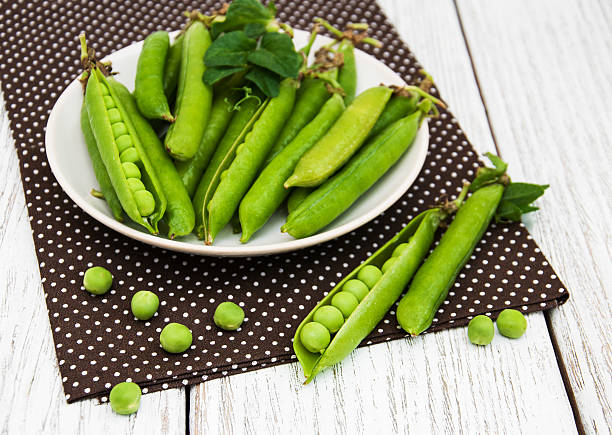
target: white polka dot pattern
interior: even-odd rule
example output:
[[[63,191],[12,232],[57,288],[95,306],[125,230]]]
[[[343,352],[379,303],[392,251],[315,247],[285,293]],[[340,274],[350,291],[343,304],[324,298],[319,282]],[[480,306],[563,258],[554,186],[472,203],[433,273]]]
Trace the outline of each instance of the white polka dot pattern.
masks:
[[[241,259],[215,259],[178,254],[140,244],[100,226],[80,210],[61,190],[47,166],[43,137],[48,114],[60,93],[79,73],[77,34],[84,31],[102,56],[142,38],[155,29],[179,29],[184,21],[182,12],[202,4],[197,2],[139,0],[131,2],[115,0],[88,3],[14,0],[0,12],[0,79],[20,160],[22,177],[62,380],[68,401],[106,394],[115,383],[130,380],[141,384],[144,393],[292,361],[291,338],[301,319],[335,283],[398,231],[408,220],[443,195],[458,192],[463,180],[472,178],[479,161],[452,114],[444,110],[439,119],[430,122],[431,143],[427,161],[414,187],[393,207],[365,227],[322,246],[278,256]],[[483,313],[493,316],[504,308],[514,307],[526,312],[552,308],[569,296],[525,228],[517,225],[491,226],[436,316],[431,331],[465,324],[472,316]],[[367,0],[286,0],[277,2],[280,19],[297,28],[307,28],[315,15],[325,17],[338,26],[357,21],[370,22],[373,36],[383,42],[383,48],[369,50],[411,83],[420,67],[375,2]],[[194,333],[192,349],[181,355],[168,355],[159,347],[158,336],[164,324],[174,321],[188,325]],[[80,288],[84,269],[94,265],[105,265],[114,274],[114,289],[103,297],[93,297]],[[235,301],[245,309],[247,318],[241,329],[230,333],[219,330],[211,320],[215,306],[225,300]],[[162,300],[158,314],[148,322],[136,322],[129,309],[132,294],[145,288],[155,291]],[[391,311],[363,345],[404,337]],[[221,2],[206,1],[206,12],[221,7]]]

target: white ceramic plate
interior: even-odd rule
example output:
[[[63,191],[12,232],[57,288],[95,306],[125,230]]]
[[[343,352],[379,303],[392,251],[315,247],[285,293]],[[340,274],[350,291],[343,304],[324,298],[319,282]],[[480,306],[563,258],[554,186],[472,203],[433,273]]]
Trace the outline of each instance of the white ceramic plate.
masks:
[[[227,227],[218,235],[213,246],[206,246],[193,235],[174,240],[148,234],[131,222],[120,223],[114,219],[105,202],[90,195],[91,189],[97,185],[80,128],[79,119],[82,96],[81,85],[76,79],[62,93],[51,112],[46,129],[46,150],[51,169],[63,189],[78,206],[95,219],[112,229],[136,240],[167,249],[201,255],[222,256],[249,256],[264,255],[296,250],[318,244],[348,233],[373,219],[392,205],[412,184],[424,163],[427,151],[429,137],[427,123],[423,124],[414,143],[393,168],[342,215],[317,235],[297,240],[279,231],[286,218],[286,207],[281,207],[265,226],[257,232],[247,244],[240,244],[238,234],[232,234],[231,228]],[[381,83],[400,85],[406,84],[393,71],[370,55],[358,50],[356,56],[358,76],[357,93]],[[105,59],[112,61],[114,71],[121,72],[116,78],[132,90],[134,81],[137,59],[143,42],[138,42],[114,53]],[[308,33],[296,30],[294,40],[297,48],[306,44]],[[318,37],[312,52],[330,41],[324,37]]]

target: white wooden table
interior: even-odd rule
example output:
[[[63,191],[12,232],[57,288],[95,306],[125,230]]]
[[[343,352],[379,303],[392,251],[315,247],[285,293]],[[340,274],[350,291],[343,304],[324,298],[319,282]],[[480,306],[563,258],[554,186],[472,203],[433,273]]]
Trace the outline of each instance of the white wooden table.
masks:
[[[295,363],[211,381],[197,386],[145,395],[139,413],[130,417],[115,416],[108,405],[99,405],[93,400],[67,405],[63,394],[19,174],[17,159],[4,110],[0,116],[0,313],[0,425],[2,433],[107,434],[261,433],[272,434],[302,433],[467,433],[610,433],[612,425],[612,207],[610,203],[612,158],[612,2],[603,0],[484,0],[379,0],[405,40],[434,77],[469,138],[481,152],[497,150],[509,164],[513,178],[552,185],[540,202],[541,211],[525,219],[528,227],[571,292],[571,300],[558,310],[530,315],[528,333],[516,342],[498,336],[492,345],[484,348],[469,345],[464,328],[359,349],[337,368],[322,374],[310,387],[300,386],[301,372]]]

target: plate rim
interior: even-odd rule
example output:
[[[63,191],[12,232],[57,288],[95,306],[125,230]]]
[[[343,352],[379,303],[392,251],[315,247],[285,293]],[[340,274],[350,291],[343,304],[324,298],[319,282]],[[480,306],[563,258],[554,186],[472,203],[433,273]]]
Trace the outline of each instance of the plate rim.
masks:
[[[340,226],[305,238],[290,240],[286,242],[251,246],[247,244],[236,246],[224,246],[200,244],[169,239],[140,231],[118,221],[89,204],[71,185],[60,168],[58,147],[51,138],[57,124],[59,112],[56,108],[73,86],[80,86],[77,76],[61,93],[50,112],[45,131],[45,150],[51,171],[58,183],[71,200],[83,211],[106,227],[134,240],[163,249],[203,256],[224,257],[244,257],[270,255],[295,251],[324,243],[351,232],[366,224],[390,208],[396,201],[400,199],[413,184],[424,165],[429,146],[429,132],[427,119],[423,120],[417,135],[425,137],[414,139],[425,141],[425,146],[421,147],[415,157],[416,165],[399,189],[395,190],[393,195],[389,195],[368,212]],[[111,55],[130,48],[134,45],[143,43],[137,41],[127,46],[115,51]],[[361,52],[388,68],[383,62],[366,53]],[[399,160],[389,169],[392,170],[397,164]],[[308,33],[297,29],[296,32]]]

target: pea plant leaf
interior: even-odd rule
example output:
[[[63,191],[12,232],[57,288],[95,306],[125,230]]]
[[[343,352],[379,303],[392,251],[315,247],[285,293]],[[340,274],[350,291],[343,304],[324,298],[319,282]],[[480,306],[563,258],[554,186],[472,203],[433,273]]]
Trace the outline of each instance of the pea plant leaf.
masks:
[[[280,90],[280,77],[276,74],[272,72],[262,68],[254,67],[246,74],[245,78],[249,80],[255,84],[266,96],[273,97],[278,95]]]
[[[224,78],[234,74],[242,72],[246,70],[246,67],[213,67],[205,70],[203,78],[204,82],[210,85],[212,85],[218,82]]]
[[[265,33],[261,39],[259,48],[248,55],[248,61],[252,64],[265,68],[276,73],[282,77],[297,77],[301,61],[301,58],[295,50],[294,45],[291,39],[287,34],[275,33]]]
[[[499,206],[496,212],[495,218],[497,222],[520,222],[522,214],[530,213],[539,209],[531,204],[544,193],[550,185],[541,185],[525,183],[510,183],[505,189]]]
[[[230,5],[223,20],[213,22],[211,29],[213,39],[216,39],[221,33],[244,28],[246,24],[253,23],[262,24],[264,27],[270,23],[273,23],[276,13],[276,9],[273,2],[267,7],[262,4],[259,0],[234,0]]]
[[[204,61],[207,67],[216,67],[225,66],[238,67],[245,66],[250,53],[257,47],[257,41],[246,36],[243,31],[234,31],[222,35],[209,47],[204,56]]]

